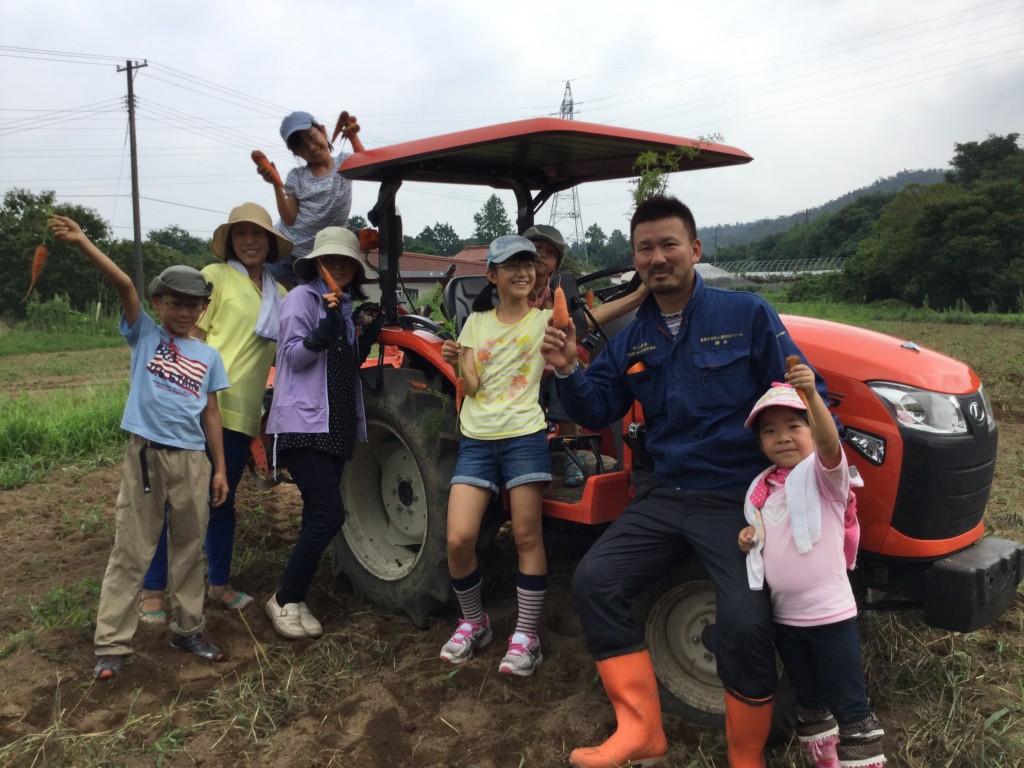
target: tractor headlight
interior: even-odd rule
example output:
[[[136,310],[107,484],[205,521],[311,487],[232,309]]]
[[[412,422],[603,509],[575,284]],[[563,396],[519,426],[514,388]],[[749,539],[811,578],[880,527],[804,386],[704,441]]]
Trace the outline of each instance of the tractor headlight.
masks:
[[[956,396],[927,391],[904,385],[886,382],[873,382],[868,385],[882,400],[900,425],[909,428],[937,434],[964,434],[968,432],[967,420]]]
[[[884,438],[864,431],[847,426],[844,430],[845,441],[872,464],[879,466],[884,463],[886,451],[886,442]]]

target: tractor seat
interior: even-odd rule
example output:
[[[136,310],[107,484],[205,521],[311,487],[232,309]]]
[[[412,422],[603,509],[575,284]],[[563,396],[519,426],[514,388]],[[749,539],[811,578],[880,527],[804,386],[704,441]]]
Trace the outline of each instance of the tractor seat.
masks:
[[[454,322],[457,336],[471,312],[473,302],[489,281],[485,275],[470,275],[451,278],[445,287],[443,293],[444,308],[446,316]]]

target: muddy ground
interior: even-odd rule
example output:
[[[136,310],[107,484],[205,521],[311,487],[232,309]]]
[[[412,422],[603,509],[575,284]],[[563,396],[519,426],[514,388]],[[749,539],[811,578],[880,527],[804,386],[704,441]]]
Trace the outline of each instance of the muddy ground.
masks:
[[[436,655],[455,625],[452,614],[419,631],[406,618],[384,615],[355,597],[349,585],[334,580],[327,564],[320,570],[308,601],[328,632],[322,640],[285,641],[273,631],[261,605],[275,587],[294,536],[298,498],[292,485],[261,491],[247,475],[239,491],[240,526],[233,584],[258,598],[243,614],[208,607],[208,634],[230,654],[227,662],[211,666],[169,646],[167,629],[139,626],[134,653],[123,674],[110,683],[92,681],[92,621],[98,585],[113,541],[112,518],[120,471],[118,466],[51,472],[43,482],[0,493],[0,637],[4,644],[21,637],[23,645],[0,660],[0,745],[17,745],[0,754],[0,763],[19,765],[185,765],[463,767],[563,766],[572,748],[601,741],[613,728],[613,714],[594,672],[568,592],[574,557],[551,552],[551,584],[543,620],[544,664],[532,679],[506,679],[496,672],[514,617],[512,564],[485,595],[497,641],[455,674]],[[898,751],[901,740],[940,726],[931,714],[918,715],[896,691],[897,669],[913,663],[916,651],[909,642],[888,667],[870,662],[869,687],[877,712],[889,730],[889,752]],[[1021,668],[1020,658],[1006,659],[1001,636],[1020,632],[1020,598],[1010,613],[985,633],[984,645],[1007,666],[991,680],[952,680],[945,688],[952,698],[968,696],[981,713],[994,711]],[[716,731],[667,715],[671,766],[725,766],[724,743]],[[774,748],[770,766],[801,766],[796,746]],[[938,634],[929,647],[943,653],[963,654],[959,641]],[[1003,436],[1020,446],[1020,424],[1013,424]],[[938,765],[900,758],[893,765]],[[42,627],[49,615],[57,615],[58,626]],[[864,642],[872,642],[871,616]]]

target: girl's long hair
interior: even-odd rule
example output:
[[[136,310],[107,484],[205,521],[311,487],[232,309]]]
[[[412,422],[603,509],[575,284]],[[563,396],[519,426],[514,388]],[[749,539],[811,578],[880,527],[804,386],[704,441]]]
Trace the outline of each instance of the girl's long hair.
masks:
[[[497,290],[497,286],[493,283],[489,282],[475,298],[471,307],[473,312],[484,312],[492,310],[496,306]]]

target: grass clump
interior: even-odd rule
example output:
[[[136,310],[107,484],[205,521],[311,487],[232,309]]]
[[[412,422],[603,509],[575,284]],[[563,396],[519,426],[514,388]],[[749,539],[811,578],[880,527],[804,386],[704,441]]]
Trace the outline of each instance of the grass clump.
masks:
[[[100,582],[91,576],[76,584],[56,586],[36,602],[19,596],[15,598],[15,603],[22,611],[28,622],[27,626],[0,638],[0,659],[8,657],[23,647],[32,643],[39,630],[55,627],[69,627],[78,628],[90,626],[96,611],[100,590]]]
[[[34,399],[25,395],[7,402],[0,415],[0,488],[9,489],[37,480],[55,467],[70,464],[102,464],[116,462],[123,453],[125,435],[120,426],[128,386],[126,380],[110,389],[95,389],[82,392],[55,392],[45,399]]]

